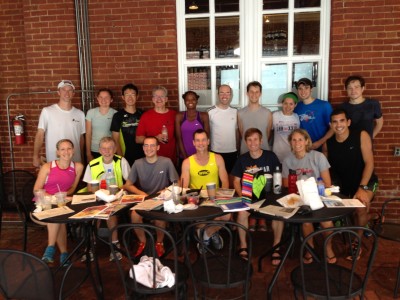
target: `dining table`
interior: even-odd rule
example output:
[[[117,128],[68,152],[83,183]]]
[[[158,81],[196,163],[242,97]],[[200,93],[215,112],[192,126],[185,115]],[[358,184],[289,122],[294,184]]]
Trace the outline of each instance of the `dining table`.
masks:
[[[276,220],[281,221],[288,225],[289,229],[289,233],[288,238],[284,239],[278,244],[267,249],[258,259],[258,271],[262,273],[262,260],[273,253],[274,251],[282,246],[286,245],[286,250],[283,255],[280,263],[276,268],[272,278],[268,286],[267,295],[268,300],[272,298],[272,290],[285,263],[289,254],[292,250],[297,239],[302,239],[302,232],[301,228],[303,223],[318,223],[328,221],[332,221],[344,219],[345,220],[354,213],[355,208],[351,207],[345,207],[329,208],[324,206],[317,210],[312,210],[306,214],[301,214],[297,213],[288,219],[280,217],[261,213],[255,210],[250,211],[252,217],[270,220]],[[281,194],[267,193],[266,195],[266,199],[261,206],[262,207],[269,205],[282,206],[276,201],[289,194],[287,189],[283,188]],[[340,193],[335,195],[341,197]]]
[[[89,278],[91,281],[95,291],[97,299],[104,299],[102,280],[96,251],[96,240],[100,239],[103,242],[108,243],[97,235],[97,219],[92,217],[86,218],[69,218],[72,216],[83,211],[85,209],[91,207],[105,204],[105,202],[96,200],[98,201],[79,204],[72,204],[72,201],[66,203],[66,207],[71,208],[73,212],[40,220],[32,213],[32,218],[37,221],[47,223],[70,224],[74,226],[80,226],[82,234],[82,238],[70,253],[67,259],[72,262],[67,266],[60,266],[55,270],[55,274],[62,270],[64,271],[60,287],[60,295],[61,295],[68,276],[72,269],[74,263],[79,261],[80,256],[74,260],[72,259],[76,254],[80,254],[83,252],[87,258],[90,258],[90,252],[93,256],[93,261],[90,259],[86,259],[85,266],[85,274],[81,280],[77,280],[73,286],[69,288],[64,298],[71,294],[75,290],[78,288]],[[116,211],[115,215],[119,215],[129,210],[132,205],[127,204],[124,208]]]

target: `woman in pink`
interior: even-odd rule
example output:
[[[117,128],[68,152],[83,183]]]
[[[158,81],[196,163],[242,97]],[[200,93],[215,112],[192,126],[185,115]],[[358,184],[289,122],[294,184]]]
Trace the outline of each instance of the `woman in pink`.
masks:
[[[60,191],[67,192],[68,195],[72,195],[77,186],[83,171],[83,166],[81,163],[72,161],[74,153],[74,145],[69,139],[62,139],[56,143],[58,160],[49,162],[43,165],[40,170],[34,186],[34,191],[41,189],[45,189],[46,195],[52,195]],[[48,235],[48,245],[43,255],[42,260],[48,263],[54,263],[55,245],[56,243],[60,252],[60,264],[63,265],[65,263],[68,256],[67,249],[67,239],[66,224],[47,223]]]
[[[182,112],[178,112],[175,119],[175,126],[176,138],[178,143],[180,156],[181,159],[184,159],[196,153],[196,150],[193,144],[193,133],[198,129],[204,129],[209,136],[209,117],[207,112],[201,112],[197,111],[197,106],[199,95],[193,91],[186,91],[182,96],[186,107],[186,111]]]

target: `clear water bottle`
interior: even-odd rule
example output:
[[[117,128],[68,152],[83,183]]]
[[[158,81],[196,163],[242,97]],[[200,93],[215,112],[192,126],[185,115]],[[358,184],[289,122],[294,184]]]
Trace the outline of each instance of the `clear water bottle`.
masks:
[[[107,189],[112,185],[116,185],[116,181],[115,176],[112,170],[110,169],[108,169],[108,170],[105,177]]]
[[[175,205],[180,204],[180,202],[179,187],[177,181],[178,180],[174,180],[172,186],[172,198],[174,202]]]
[[[161,132],[163,141],[166,143],[168,143],[168,130],[165,124],[164,126],[163,124]]]
[[[317,182],[318,192],[320,196],[325,196],[325,186],[323,181],[321,177],[318,177]]]
[[[281,194],[282,190],[282,174],[280,170],[279,166],[277,166],[273,173],[273,190],[274,194]]]

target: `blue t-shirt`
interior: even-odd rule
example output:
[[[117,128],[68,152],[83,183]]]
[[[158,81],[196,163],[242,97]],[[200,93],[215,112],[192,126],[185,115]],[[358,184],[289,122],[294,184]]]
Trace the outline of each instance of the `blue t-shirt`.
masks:
[[[304,104],[303,102],[299,102],[295,108],[294,112],[298,114],[300,121],[300,127],[306,130],[309,134],[313,143],[321,139],[326,133],[329,129],[330,125],[330,115],[332,111],[332,108],[329,102],[318,99],[315,99],[312,103],[308,104]]]

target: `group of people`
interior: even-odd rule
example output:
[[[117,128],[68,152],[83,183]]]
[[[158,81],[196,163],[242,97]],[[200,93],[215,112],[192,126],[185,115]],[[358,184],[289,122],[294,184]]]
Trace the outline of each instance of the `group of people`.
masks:
[[[133,84],[129,83],[122,88],[123,109],[117,112],[110,106],[113,100],[113,93],[107,89],[99,90],[97,96],[99,106],[88,111],[86,117],[83,112],[73,107],[71,103],[75,87],[71,81],[63,80],[58,85],[59,102],[42,110],[35,139],[33,163],[37,168],[40,164],[40,150],[45,137],[47,163],[42,166],[34,190],[44,188],[49,195],[58,191],[55,184],[63,183],[63,190],[70,194],[74,192],[83,172],[84,150],[86,145],[86,157],[89,163],[82,179],[88,184],[92,179],[100,179],[108,169],[113,170],[119,187],[135,194],[151,195],[162,190],[180,177],[183,187],[200,188],[213,181],[221,188],[233,187],[238,195],[242,196],[242,177],[246,170],[257,168],[273,171],[277,167],[282,168],[283,185],[287,187],[289,170],[310,177],[321,178],[327,188],[333,183],[340,186],[342,195],[357,198],[366,204],[367,209],[358,209],[355,215],[356,225],[366,226],[368,219],[367,212],[378,182],[374,169],[372,141],[382,128],[383,120],[379,101],[364,98],[365,80],[359,76],[350,76],[344,83],[350,100],[344,103],[337,109],[333,110],[329,102],[312,97],[313,82],[305,77],[296,82],[297,93],[289,92],[282,96],[282,109],[273,113],[261,105],[262,85],[255,80],[247,85],[248,104],[240,110],[230,106],[233,94],[230,85],[223,84],[218,89],[218,102],[204,113],[197,110],[199,95],[191,90],[182,95],[186,108],[185,112],[177,112],[167,107],[168,91],[162,86],[155,87],[152,92],[153,109],[144,112],[136,107],[140,90]],[[50,262],[54,261],[55,245],[59,247],[61,263],[66,256],[66,231],[64,225],[48,225],[49,241],[42,259]],[[223,247],[223,240],[218,234],[218,228],[212,228],[203,235],[217,249]],[[247,211],[237,212],[236,221],[251,230],[255,229],[255,220],[251,220]],[[278,245],[284,228],[282,221],[272,221],[272,227],[274,234],[273,245]],[[247,259],[247,247],[244,232],[239,230],[240,243],[238,253],[242,258]],[[140,256],[145,247],[146,241],[141,231],[136,231],[139,243],[135,255]],[[158,232],[156,248],[159,257],[164,253],[163,236]],[[281,259],[278,248],[272,255],[272,265],[278,265]],[[329,262],[336,263],[336,258],[332,246],[328,250]],[[131,216],[132,223],[142,222],[141,217],[134,211]],[[312,223],[303,226],[305,236],[313,230]],[[107,224],[111,228],[117,224],[117,219],[110,219]],[[63,172],[69,173],[71,180],[64,182]],[[227,220],[233,217],[228,213],[219,219]],[[267,230],[263,221],[258,226],[260,230]],[[332,222],[325,222],[320,225],[326,227],[333,226]],[[309,252],[304,259],[310,263],[312,258]],[[165,222],[157,221],[157,226],[166,227]],[[118,237],[116,233],[113,241],[118,247]]]

